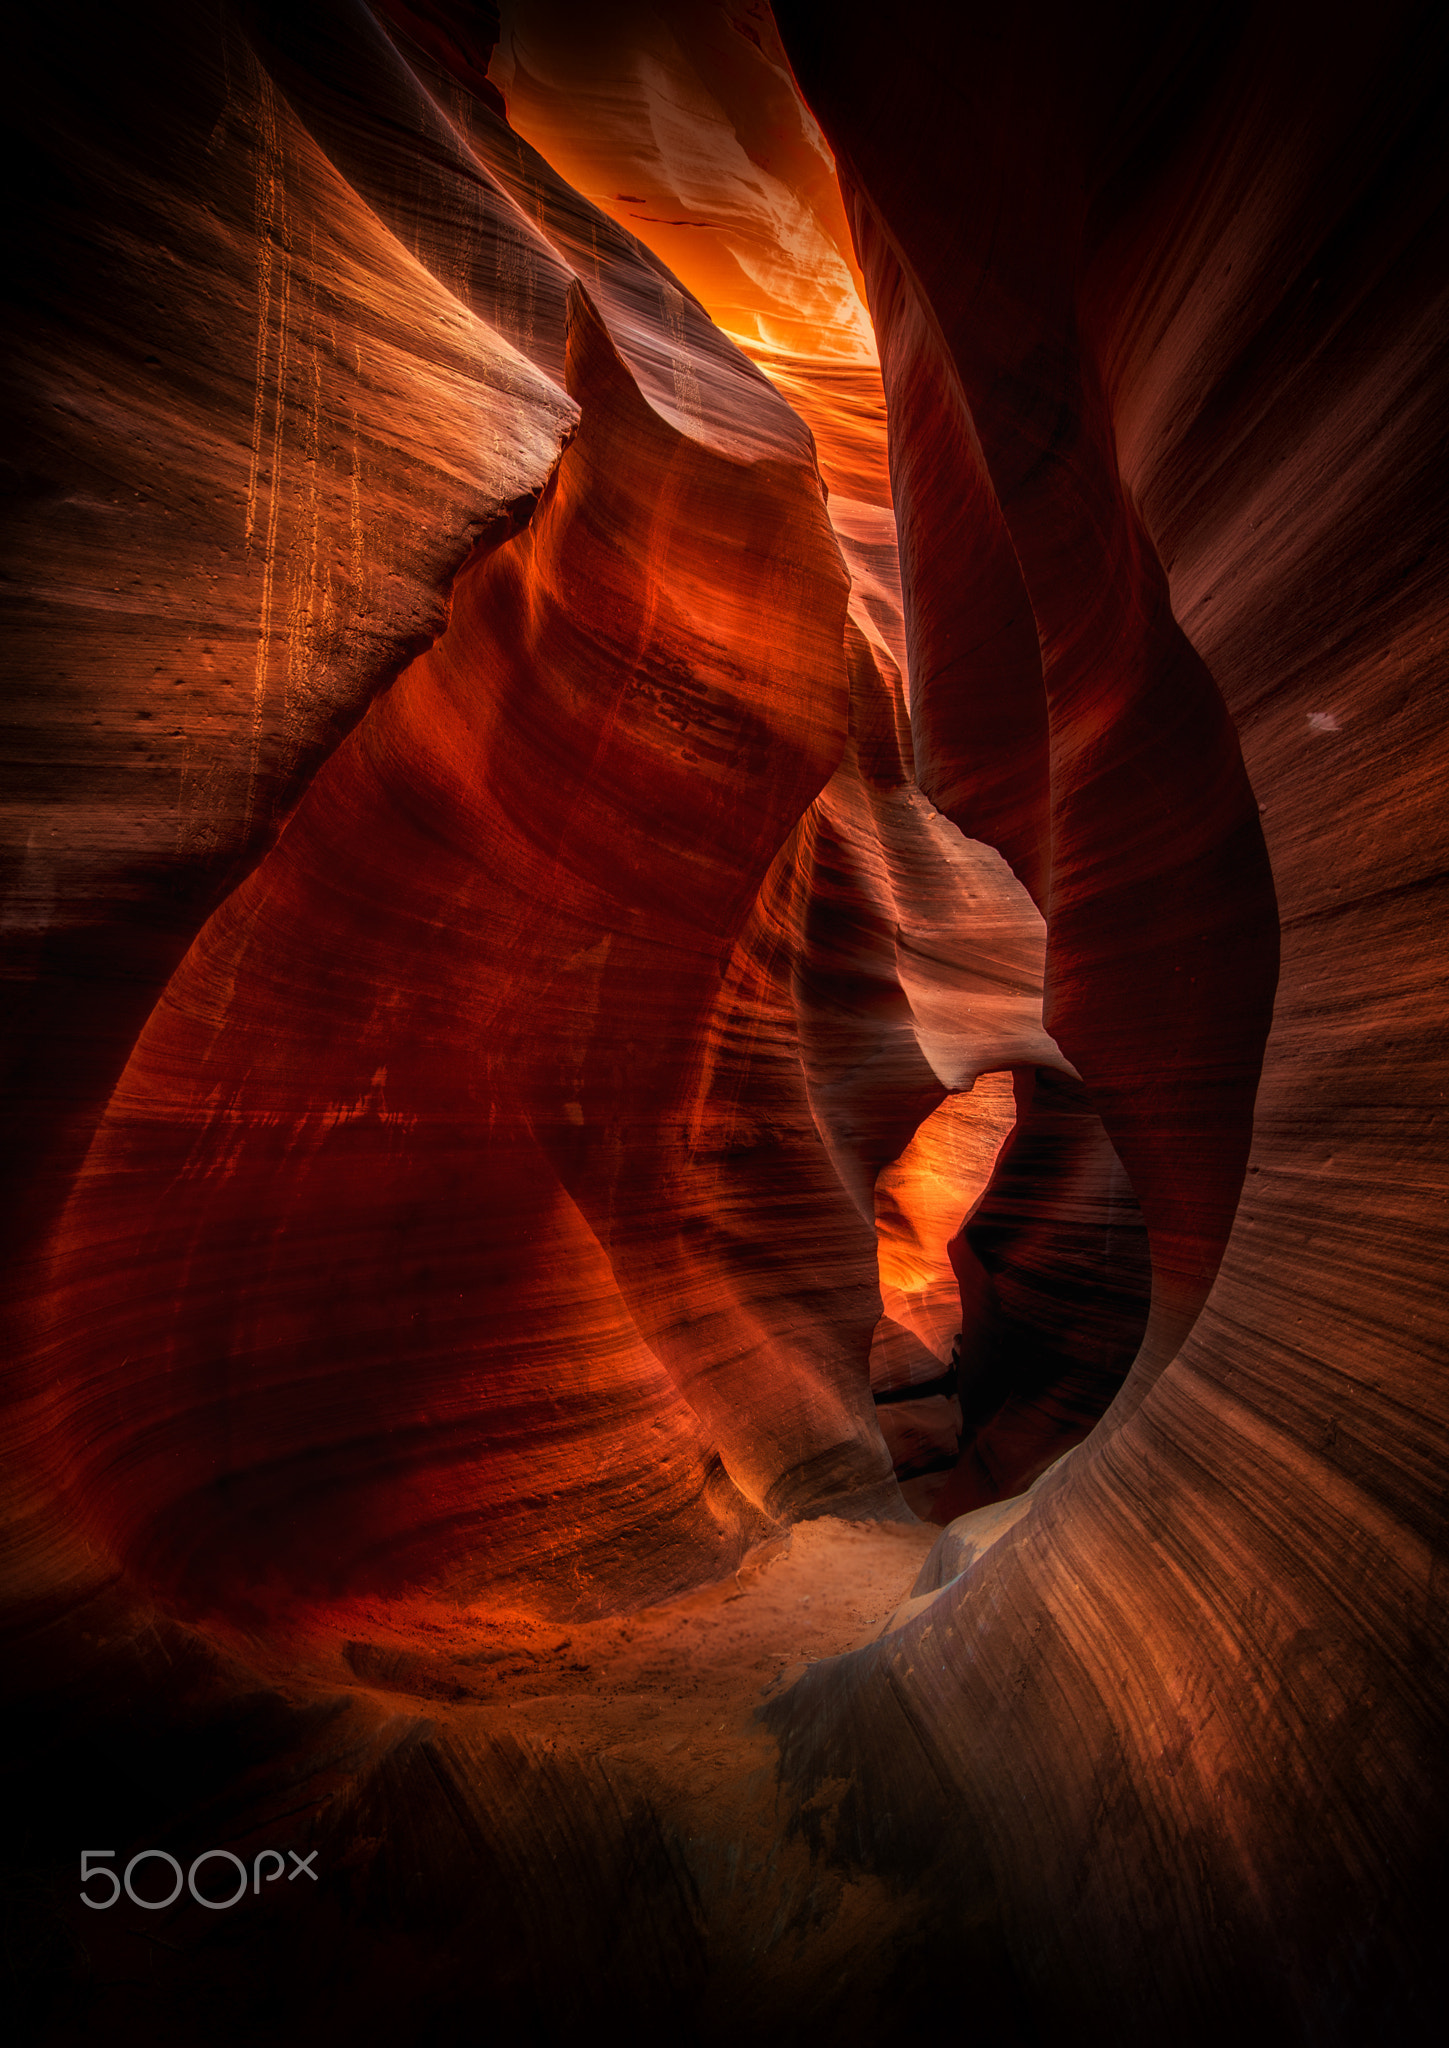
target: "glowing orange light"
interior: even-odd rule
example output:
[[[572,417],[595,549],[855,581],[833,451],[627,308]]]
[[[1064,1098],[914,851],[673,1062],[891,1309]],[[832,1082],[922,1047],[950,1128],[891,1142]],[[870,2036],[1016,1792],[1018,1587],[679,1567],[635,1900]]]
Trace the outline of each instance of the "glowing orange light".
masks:
[[[945,1251],[947,1243],[986,1188],[999,1153],[1016,1120],[1012,1076],[1005,1072],[982,1075],[969,1093],[950,1095],[919,1128],[903,1154],[880,1174],[875,1185],[878,1253],[884,1314],[909,1329],[942,1360],[949,1358],[953,1336],[961,1326],[958,1283]]]
[[[767,8],[673,7],[667,24],[649,7],[579,7],[566,0],[510,0],[489,75],[505,94],[510,122],[580,192],[659,256],[744,352],[769,376],[815,434],[823,478],[832,494],[888,506],[884,399],[870,318],[828,146],[797,92]]]

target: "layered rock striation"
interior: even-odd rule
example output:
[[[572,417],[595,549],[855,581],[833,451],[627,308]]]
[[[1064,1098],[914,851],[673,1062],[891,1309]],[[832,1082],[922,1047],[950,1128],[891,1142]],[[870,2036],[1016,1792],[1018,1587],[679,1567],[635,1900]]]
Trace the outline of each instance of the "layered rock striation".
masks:
[[[1297,16],[1049,17],[997,25],[923,9],[893,23],[890,66],[879,62],[875,22],[783,6],[779,16],[800,80],[840,159],[882,344],[922,783],[955,821],[1003,849],[1047,909],[1047,1024],[1081,1076],[1140,1201],[1152,1252],[1152,1322],[1128,1385],[1092,1438],[1016,1507],[959,1523],[920,1582],[924,1598],[878,1646],[807,1676],[773,1714],[806,1815],[822,1784],[850,1783],[837,1828],[863,1866],[909,1881],[936,1855],[944,1929],[980,1914],[1008,1930],[996,1994],[1009,2012],[1023,1981],[1033,2026],[1092,2040],[1214,2037],[1229,2026],[1305,2041],[1429,2039],[1443,1807],[1442,1378],[1438,1116],[1445,1038],[1429,997],[1443,883],[1434,698],[1444,581],[1430,567],[1445,389],[1435,350],[1446,290],[1442,29],[1424,10],[1395,9],[1340,40]],[[961,546],[928,545],[947,505]]]
[[[1425,10],[1390,10],[1343,47],[1281,13],[987,22],[910,5],[892,17],[754,8],[506,9],[445,0],[180,9],[61,7],[21,25],[19,123],[40,196],[13,221],[15,855],[5,913],[14,1025],[4,1618],[26,1962],[59,2041],[450,2037],[480,2014],[527,2039],[570,2040],[600,2012],[687,2039],[882,2041],[974,2021],[1006,2041],[1216,2041],[1227,2027],[1332,2047],[1436,2038],[1427,1956],[1443,1876],[1441,1029],[1435,1004],[1436,452],[1443,437],[1444,35]],[[195,1900],[95,1914],[74,1901],[79,1842],[317,1851],[315,1912],[258,1899],[250,1939]],[[676,277],[629,227],[668,227]]]
[[[771,1521],[830,1510],[905,1515],[871,1389],[936,1371],[882,1320],[876,1182],[947,1096],[961,1132],[996,1132],[980,1074],[1062,1060],[1041,1022],[1041,918],[998,854],[964,838],[915,785],[890,511],[846,498],[830,520],[809,432],[649,254],[572,192],[509,130],[483,74],[488,40],[447,8],[384,16],[324,7],[226,20],[220,42],[181,39],[204,80],[222,63],[213,155],[237,132],[256,186],[257,393],[241,554],[266,513],[255,687],[247,704],[218,682],[218,715],[249,721],[249,779],[227,800],[212,753],[212,875],[276,841],[197,933],[132,1047],[20,1296],[14,1392],[36,1497],[34,1544],[88,1542],[189,1613],[424,1588],[582,1613],[727,1569]],[[334,231],[408,241],[453,324],[480,334],[473,380],[491,427],[456,451],[498,495],[452,582],[440,637],[373,699],[323,764],[295,721],[354,718],[377,673],[317,670],[302,600],[268,609],[301,553],[325,599],[341,535],[318,473],[356,457],[333,434],[337,317],[362,321],[376,286],[328,273],[330,328],[295,323],[325,286],[291,267],[320,231],[286,182],[294,157],[314,165]],[[930,1209],[937,1296],[921,1330],[947,1356],[955,1317],[943,1239],[985,1187],[995,1142],[976,1173],[907,1166]],[[287,450],[301,437],[311,524],[281,538]],[[520,416],[549,423],[532,471],[497,469]],[[183,836],[153,880],[205,899]],[[353,473],[348,559],[372,571]],[[91,1061],[114,1059],[122,1018],[97,1020]],[[269,696],[274,654],[294,684]]]

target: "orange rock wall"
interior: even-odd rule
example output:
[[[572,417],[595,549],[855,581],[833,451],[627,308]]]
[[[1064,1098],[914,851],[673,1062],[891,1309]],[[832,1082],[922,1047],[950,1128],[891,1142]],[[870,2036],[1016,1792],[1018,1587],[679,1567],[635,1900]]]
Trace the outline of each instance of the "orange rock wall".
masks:
[[[285,125],[352,231],[396,229],[426,258],[416,320],[475,327],[482,430],[442,449],[445,462],[492,456],[504,498],[452,585],[442,637],[375,701],[320,771],[292,745],[292,782],[218,807],[210,829],[233,864],[294,806],[282,837],[201,929],[135,1045],[19,1302],[15,1392],[53,1540],[60,1523],[190,1608],[426,1584],[585,1611],[729,1568],[767,1517],[848,1497],[904,1515],[870,1403],[867,1357],[879,1309],[872,1237],[820,1153],[785,1002],[787,1208],[773,1154],[741,1222],[709,1156],[697,1098],[702,1064],[751,1110],[752,1068],[728,1071],[732,956],[761,880],[847,745],[846,573],[828,522],[808,433],[652,258],[579,199],[509,132],[489,100],[360,13],[322,8],[231,26],[238,72]],[[273,527],[287,504],[275,466],[300,432],[311,468],[336,447],[327,386],[336,342],[273,328],[296,311],[288,263],[319,231],[286,180],[284,150],[255,224],[259,347],[274,345],[271,468],[257,484]],[[317,498],[301,543],[289,530],[276,573],[295,576],[299,546],[329,576],[339,542],[335,512]],[[285,659],[322,700],[304,617],[290,601]],[[530,471],[499,470],[532,414],[550,434]],[[262,758],[261,685],[249,704],[218,696]],[[343,538],[371,571],[354,490]],[[374,676],[346,676],[354,708]]]
[[[880,332],[912,649],[947,647],[963,552],[922,546],[952,447],[972,588],[987,586],[946,707],[930,715],[924,781],[964,824],[976,802],[1030,842],[997,736],[1039,715],[1003,527],[1037,628],[1047,720],[1047,1021],[1101,1108],[1151,1232],[1154,1296],[1148,1347],[1102,1428],[1017,1511],[953,1530],[921,1584],[946,1590],[882,1644],[806,1679],[775,1713],[802,1796],[849,1779],[837,1826],[866,1867],[905,1874],[939,1853],[938,1892],[1008,1930],[971,1995],[1007,2015],[1025,1974],[1034,2026],[1082,2039],[1431,2039],[1442,1871],[1444,1330],[1438,1121],[1445,1039],[1430,991],[1442,924],[1436,457],[1444,415],[1443,25],[1427,10],[1395,9],[1330,36],[1305,14],[1000,18],[917,9],[892,19],[887,64],[878,17],[781,6],[783,37],[848,183]],[[980,767],[967,749],[975,692],[1011,693],[1020,710],[982,705]]]
[[[21,1956],[51,1997],[52,2039],[452,2038],[469,2024],[560,2042],[607,2012],[650,2038],[877,2041],[975,2024],[1003,2040],[1427,2042],[1443,1874],[1442,1251],[1437,485],[1444,420],[1444,31],[1429,10],[1392,9],[1339,40],[1297,15],[825,10],[685,7],[590,19],[579,164],[605,166],[673,107],[653,198],[722,191],[729,232],[691,283],[508,123],[490,11],[454,0],[117,11],[61,1],[17,27],[15,123],[38,197],[12,213],[16,785],[5,923],[12,1026],[3,1617]],[[249,1942],[187,1903],[137,1980],[146,1911],[105,1921],[74,1903],[74,1842],[312,1842],[327,1866],[316,1915],[266,1907]],[[704,1684],[682,1737],[642,1744],[666,1637],[674,1686],[700,1614],[753,1614],[748,1546],[821,1514],[769,1628],[737,1627],[729,1707]],[[738,294],[791,192],[838,252],[831,305],[868,291],[890,424],[888,495],[869,357],[811,354],[808,263]],[[849,1558],[926,1552],[906,1501],[952,1523],[887,1634],[809,1669],[812,1554],[860,1642]],[[546,8],[505,21],[521,124],[568,103],[569,76],[519,65]],[[936,1378],[960,1328],[960,1399],[871,1400]],[[538,1686],[579,1695],[566,1739],[533,1731]],[[757,326],[746,353],[709,317],[726,281]],[[818,132],[787,90],[785,49],[841,167],[839,213]]]

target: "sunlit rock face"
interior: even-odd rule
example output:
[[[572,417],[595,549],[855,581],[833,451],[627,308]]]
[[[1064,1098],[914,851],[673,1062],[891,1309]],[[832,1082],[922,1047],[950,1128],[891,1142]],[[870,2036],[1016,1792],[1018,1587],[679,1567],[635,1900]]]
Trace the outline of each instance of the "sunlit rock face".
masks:
[[[833,537],[808,432],[657,263],[570,190],[508,130],[476,61],[461,81],[359,11],[259,16],[235,60],[266,108],[287,107],[339,212],[418,246],[453,323],[477,326],[481,427],[456,452],[493,484],[495,512],[452,584],[444,633],[375,703],[296,802],[313,747],[265,807],[297,806],[278,844],[201,931],[132,1051],[45,1250],[23,1322],[30,1358],[20,1389],[56,1518],[192,1609],[255,1597],[435,1586],[579,1612],[727,1570],[771,1519],[841,1504],[905,1516],[871,1404],[867,1354],[880,1312],[868,1191],[843,1190],[816,1135],[785,983],[783,1050],[795,1077],[778,1142],[801,1156],[753,1175],[748,1225],[734,1218],[712,1157],[708,1089],[764,1118],[751,1060],[729,1069],[736,950],[766,872],[848,745],[847,572]],[[304,292],[277,269],[317,228],[286,213],[285,160],[269,160],[255,235],[259,345],[284,366],[271,424],[274,467],[300,430],[311,475],[334,426],[320,392],[334,346],[284,330]],[[232,856],[261,830],[251,783],[213,822]],[[321,507],[302,541],[329,568],[340,537]],[[240,711],[258,760],[267,707],[260,685]],[[290,600],[288,660],[305,666],[305,620]],[[274,525],[283,483],[270,470],[256,485]],[[533,469],[508,456],[525,427],[536,432]],[[803,899],[794,912],[801,958],[811,950]]]
[[[938,1375],[962,1319],[945,1241],[983,1193],[1004,1126],[984,1074],[1064,1064],[1041,1022],[1042,919],[998,852],[961,834],[916,787],[890,508],[844,498],[830,518],[813,442],[798,416],[648,254],[568,187],[509,130],[485,76],[489,38],[454,9],[379,16],[322,8],[252,18],[236,61],[267,107],[294,122],[341,217],[412,243],[454,321],[477,326],[484,426],[455,459],[498,463],[536,414],[549,429],[532,470],[501,470],[493,512],[452,581],[441,636],[378,696],[320,769],[298,739],[264,786],[272,612],[263,610],[251,702],[218,701],[249,725],[251,780],[214,818],[219,864],[287,829],[197,934],[133,1046],[21,1299],[19,1393],[44,1494],[37,1542],[83,1537],[192,1613],[416,1590],[585,1614],[725,1571],[773,1522],[826,1512],[907,1517],[891,1472],[920,1465],[872,1394]],[[300,434],[309,479],[336,444],[323,381],[339,343],[289,326],[305,293],[286,266],[317,231],[286,211],[285,156],[265,159],[253,232],[260,362],[274,343],[273,466]],[[915,1156],[896,1172],[924,1205],[933,1298],[883,1315],[877,1183],[944,1099],[976,1169]],[[320,499],[262,579],[265,601],[303,552],[324,581],[341,536]],[[241,533],[281,518],[282,484],[257,459]],[[292,593],[285,660],[310,677],[305,609]],[[739,205],[753,247],[782,232],[771,209]],[[954,1408],[937,1429],[935,1464],[950,1465],[961,1429]],[[814,313],[797,280],[808,245],[775,297]],[[995,1387],[974,1328],[962,1369]],[[823,144],[792,97],[816,183]],[[355,715],[374,671],[325,713]],[[370,560],[352,500],[348,559]]]
[[[576,189],[665,260],[721,327],[769,376],[813,430],[823,478],[832,496],[888,507],[884,402],[870,315],[830,150],[796,90],[768,8],[625,0],[604,10],[584,0],[505,0],[490,75],[506,96],[510,121]]]
[[[51,1283],[70,1324],[50,1376],[84,1386],[73,1416],[82,1495],[147,1574],[209,1584],[221,1568],[247,1585],[283,1569],[300,1584],[414,1581],[447,1568],[486,1582],[671,1578],[669,1520],[703,1518],[701,1565],[734,1561],[748,1516],[610,1276],[609,1252],[648,1176],[626,1134],[684,1094],[702,1015],[755,878],[838,752],[844,586],[811,470],[764,474],[697,448],[649,409],[581,291],[573,302],[567,374],[582,422],[525,535],[470,560],[454,582],[448,630],[379,701],[318,776],[276,849],[202,931],[130,1057],[58,1234]],[[729,1464],[760,1495],[798,1456],[852,1436],[848,1411],[818,1446],[781,1399],[771,1420],[786,1447],[759,1451],[749,1430],[768,1392],[736,1394]],[[757,608],[777,619],[768,673],[745,650]],[[121,1496],[106,1502],[121,1435],[130,1446]],[[631,797],[641,778],[654,794],[646,826]],[[191,1303],[156,1325],[156,1299]],[[124,1309],[127,1270],[148,1276]]]
[[[839,157],[876,318],[888,401],[921,782],[951,819],[1004,851],[1047,908],[1047,1024],[1085,1081],[1141,1203],[1153,1250],[1153,1323],[1130,1385],[1095,1436],[1019,1510],[959,1524],[920,1583],[946,1590],[877,1647],[806,1678],[774,1713],[801,1796],[848,1780],[839,1826],[865,1867],[906,1878],[936,1852],[948,1926],[999,1911],[1010,1961],[995,1978],[1004,2010],[1025,1975],[1036,2026],[1089,2040],[1212,2039],[1237,2026],[1291,2040],[1429,2039],[1443,1821],[1443,1317],[1436,1125],[1445,1044],[1429,993],[1442,913],[1435,686],[1445,582],[1433,572],[1445,280],[1442,23],[1406,8],[1344,44],[1299,33],[1287,17],[1101,20],[1060,8],[1019,23],[919,8],[892,17],[887,60],[878,17],[788,5],[778,15],[801,85]]]

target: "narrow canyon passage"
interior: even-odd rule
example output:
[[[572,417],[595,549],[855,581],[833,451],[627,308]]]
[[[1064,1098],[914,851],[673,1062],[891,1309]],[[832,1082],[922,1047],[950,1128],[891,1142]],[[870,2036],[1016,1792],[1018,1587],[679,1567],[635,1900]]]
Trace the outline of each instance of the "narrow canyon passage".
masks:
[[[566,2040],[602,2023],[693,2042],[884,2043],[981,2029],[1004,2044],[1259,2040],[1339,2048],[1436,2040],[1444,1803],[1442,1022],[1434,968],[1443,877],[1437,478],[1449,223],[1444,24],[1410,4],[1307,44],[1293,8],[987,22],[974,10],[504,0],[151,1],[123,12],[67,0],[21,29],[19,136],[37,196],[10,221],[10,749],[3,1608],[14,1993],[46,2042]]]

